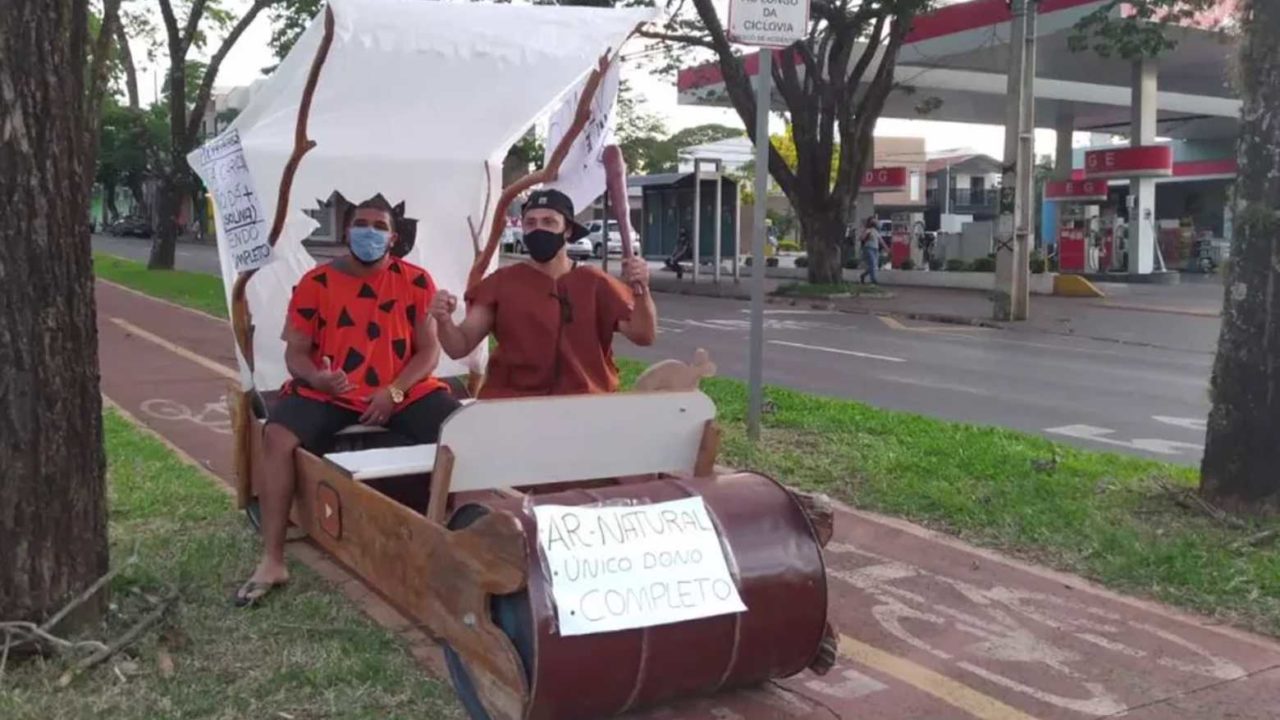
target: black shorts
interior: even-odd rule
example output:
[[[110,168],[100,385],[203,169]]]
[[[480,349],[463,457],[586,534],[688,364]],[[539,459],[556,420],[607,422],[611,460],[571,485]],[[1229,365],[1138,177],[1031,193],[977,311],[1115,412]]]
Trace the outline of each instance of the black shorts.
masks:
[[[330,403],[293,394],[280,397],[270,412],[268,423],[278,424],[292,432],[299,440],[302,447],[315,454],[324,454],[331,445],[335,435],[344,428],[358,423],[361,413]],[[420,445],[437,443],[442,422],[461,405],[446,388],[441,388],[406,405],[393,413],[387,424],[389,430]]]

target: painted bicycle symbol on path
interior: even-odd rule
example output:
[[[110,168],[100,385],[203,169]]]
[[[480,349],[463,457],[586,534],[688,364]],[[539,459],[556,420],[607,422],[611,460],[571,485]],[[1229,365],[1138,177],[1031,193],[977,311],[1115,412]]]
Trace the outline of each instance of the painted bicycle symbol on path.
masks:
[[[858,559],[854,570],[831,570],[829,574],[866,594],[869,613],[884,631],[903,643],[991,683],[1051,705],[1093,716],[1121,713],[1134,703],[1121,700],[1102,680],[1108,673],[1108,663],[1098,659],[1114,653],[1130,668],[1137,661],[1216,681],[1239,679],[1248,673],[1241,667],[1168,630],[1060,596],[1013,587],[993,586],[983,587],[835,542],[826,548],[831,554]],[[930,643],[926,637],[958,634],[971,642],[942,649]]]
[[[167,398],[155,398],[144,401],[140,406],[141,410],[150,417],[171,422],[190,422],[220,434],[231,435],[233,431],[229,408],[225,396],[217,401],[208,403],[197,411],[180,402]]]

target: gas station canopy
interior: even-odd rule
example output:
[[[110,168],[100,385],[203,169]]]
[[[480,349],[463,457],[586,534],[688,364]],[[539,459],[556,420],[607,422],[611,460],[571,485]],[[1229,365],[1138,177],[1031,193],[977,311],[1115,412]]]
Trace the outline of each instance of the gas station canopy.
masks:
[[[945,7],[917,19],[900,53],[894,77],[901,87],[891,93],[882,116],[892,118],[1002,125],[1005,117],[1006,71],[1010,55],[1011,15],[1006,0],[975,0]],[[1107,3],[1097,0],[1043,0],[1039,3],[1037,63],[1035,85],[1037,126],[1053,130],[1068,122],[1077,131],[1126,133],[1130,126],[1134,63],[1115,57],[1105,59],[1092,50],[1073,52],[1067,43],[1074,26],[1081,19]],[[1231,62],[1239,39],[1227,32],[1196,27],[1170,27],[1167,31],[1178,45],[1158,59],[1158,134],[1177,139],[1229,139],[1237,134],[1241,103],[1230,82]],[[679,103],[693,105],[730,105],[717,63],[683,69],[678,76]],[[755,76],[759,63],[756,54],[744,59],[748,75]],[[772,103],[778,111],[786,108],[777,92]]]

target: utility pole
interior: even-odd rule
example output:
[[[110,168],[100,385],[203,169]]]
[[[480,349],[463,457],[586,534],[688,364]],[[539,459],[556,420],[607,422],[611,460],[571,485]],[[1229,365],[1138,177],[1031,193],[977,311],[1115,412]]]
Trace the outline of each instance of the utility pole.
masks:
[[[1026,0],[1025,24],[1019,137],[1018,182],[1016,204],[1018,215],[1018,225],[1015,242],[1014,289],[1012,296],[1012,319],[1024,321],[1029,317],[1030,254],[1034,244],[1035,212],[1035,95],[1034,86],[1037,64],[1036,51],[1039,0]]]
[[[748,423],[748,438],[754,442],[760,439],[763,400],[763,335],[764,297],[766,212],[769,172],[768,167],[771,142],[769,134],[769,112],[771,108],[771,81],[772,49],[767,47],[760,50],[756,89],[755,192],[753,211],[752,266],[750,316]]]
[[[1012,11],[1009,67],[1007,80],[1004,167],[1000,195],[1000,211],[996,231],[996,290],[992,317],[1001,321],[1023,320],[1027,318],[1029,298],[1029,253],[1034,199],[1032,166],[1034,162],[1034,91],[1037,0],[1008,0]]]

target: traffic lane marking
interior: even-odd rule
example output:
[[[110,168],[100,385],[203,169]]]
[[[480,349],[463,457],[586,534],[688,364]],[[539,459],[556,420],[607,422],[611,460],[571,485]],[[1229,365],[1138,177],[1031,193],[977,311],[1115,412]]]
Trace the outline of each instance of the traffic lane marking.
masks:
[[[907,359],[895,357],[862,352],[844,349],[778,340],[769,340],[769,344],[823,352],[897,363],[906,363]]]
[[[841,655],[891,676],[939,699],[981,720],[1036,720],[1032,716],[950,678],[918,664],[841,634],[838,647]]]
[[[1136,438],[1129,440],[1123,440],[1111,437],[1117,432],[1113,429],[1085,424],[1075,424],[1044,429],[1045,433],[1079,439],[1112,446],[1162,455],[1175,455],[1203,453],[1205,447],[1201,444],[1155,438]]]
[[[1203,418],[1189,418],[1155,415],[1151,418],[1160,423],[1203,433],[1207,431],[1207,419]]]

